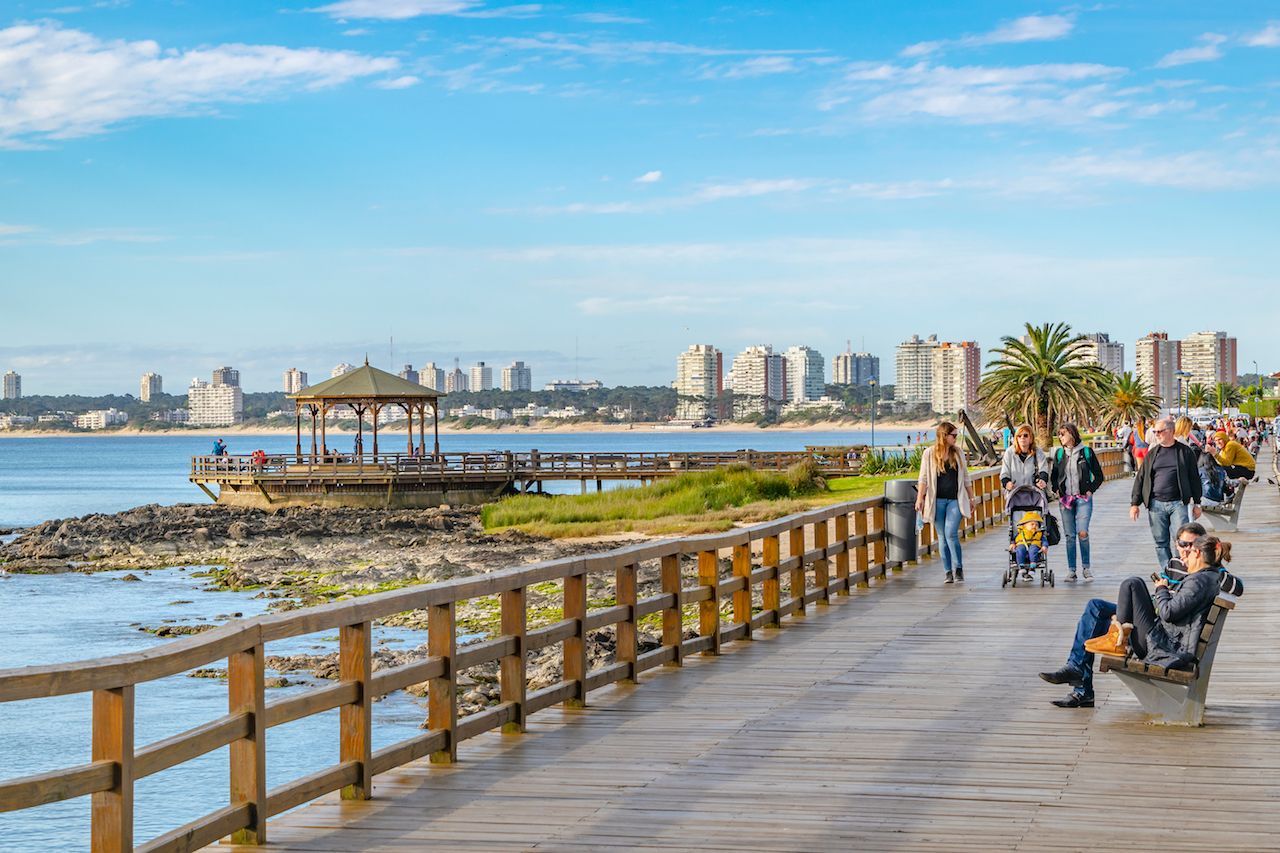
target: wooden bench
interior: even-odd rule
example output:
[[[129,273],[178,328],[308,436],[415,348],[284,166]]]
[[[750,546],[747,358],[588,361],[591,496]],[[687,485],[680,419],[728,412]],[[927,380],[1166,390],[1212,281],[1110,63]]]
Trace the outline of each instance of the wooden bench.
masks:
[[[1187,670],[1168,669],[1147,664],[1132,657],[1099,655],[1099,671],[1113,672],[1135,695],[1154,724],[1196,726],[1203,725],[1204,705],[1216,650],[1228,613],[1236,606],[1237,598],[1220,593],[1208,614],[1197,645],[1195,667]]]
[[[1237,531],[1239,517],[1242,505],[1242,499],[1248,484],[1246,480],[1245,482],[1238,482],[1231,501],[1209,506],[1202,506],[1202,518],[1215,532],[1233,532]]]

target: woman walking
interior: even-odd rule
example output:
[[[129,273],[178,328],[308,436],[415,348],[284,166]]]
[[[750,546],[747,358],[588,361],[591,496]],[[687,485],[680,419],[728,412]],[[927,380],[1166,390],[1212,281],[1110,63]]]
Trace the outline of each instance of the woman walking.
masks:
[[[1017,428],[1011,444],[1005,451],[1002,458],[1000,477],[1001,485],[1008,491],[1025,486],[1034,486],[1043,487],[1049,481],[1049,469],[1046,454],[1035,446],[1033,433],[1030,425],[1024,423]]]
[[[1090,556],[1089,525],[1092,513],[1094,495],[1105,479],[1100,463],[1091,448],[1083,444],[1077,426],[1071,423],[1061,425],[1058,433],[1061,446],[1055,453],[1050,474],[1051,488],[1059,496],[1064,530],[1063,538],[1067,556],[1068,573],[1064,581],[1071,583],[1077,582],[1077,543],[1084,582],[1093,581]]]
[[[935,446],[923,454],[918,482],[918,495],[915,508],[926,519],[931,519],[937,531],[945,572],[945,583],[964,582],[963,564],[959,533],[962,518],[971,516],[974,501],[966,457],[957,444],[957,429],[954,424],[944,421],[938,425]]]

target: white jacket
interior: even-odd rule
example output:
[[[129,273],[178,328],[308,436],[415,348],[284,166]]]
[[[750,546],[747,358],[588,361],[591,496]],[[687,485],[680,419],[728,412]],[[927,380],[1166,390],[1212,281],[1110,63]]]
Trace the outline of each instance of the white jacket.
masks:
[[[927,447],[923,455],[918,483],[918,493],[924,496],[923,518],[926,523],[934,523],[936,509],[938,472],[933,447]],[[956,447],[959,454],[959,482],[958,499],[961,515],[967,519],[973,512],[973,498],[971,481],[966,457],[963,449]]]

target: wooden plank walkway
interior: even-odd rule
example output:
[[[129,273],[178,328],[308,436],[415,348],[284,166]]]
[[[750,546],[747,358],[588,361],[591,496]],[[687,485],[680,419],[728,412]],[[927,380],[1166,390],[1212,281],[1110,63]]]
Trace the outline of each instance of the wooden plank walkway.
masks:
[[[1122,577],[1152,572],[1155,560],[1146,521],[1127,521],[1127,479],[1103,487],[1093,524],[1095,584],[1002,589],[1003,536],[998,533],[965,542],[967,585],[943,587],[937,559],[911,568],[777,630],[758,631],[754,642],[729,644],[719,659],[693,657],[682,670],[663,668],[642,676],[643,684],[594,692],[585,711],[548,709],[531,718],[527,735],[487,734],[463,744],[457,766],[416,763],[376,778],[371,802],[343,802],[335,794],[269,822],[269,846],[235,849],[279,851],[532,850],[543,851],[680,850],[718,851],[909,850],[1280,850],[1280,497],[1265,482],[1249,490],[1238,533],[1226,535],[1237,547],[1233,568],[1248,586],[1229,622],[1214,669],[1204,729],[1157,728],[1143,724],[1137,701],[1110,675],[1098,675],[1096,710],[1061,710],[1048,704],[1067,690],[1042,683],[1035,674],[1063,662],[1081,607],[1092,596],[1112,598]],[[1064,576],[1065,552],[1057,546],[1049,559]]]

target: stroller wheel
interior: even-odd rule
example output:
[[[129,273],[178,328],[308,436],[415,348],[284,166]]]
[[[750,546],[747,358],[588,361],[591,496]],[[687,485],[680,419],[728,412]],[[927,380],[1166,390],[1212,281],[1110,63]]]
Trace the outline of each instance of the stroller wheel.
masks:
[[[1002,577],[1002,588],[1007,587],[1010,580],[1007,570]]]
[[[1049,570],[1048,577],[1050,589],[1055,587],[1055,579],[1054,574],[1052,570]]]
[[[1011,580],[1012,586],[1016,588],[1018,584],[1018,574],[1016,571],[1012,573],[1012,578]]]

